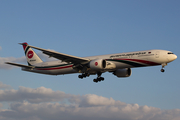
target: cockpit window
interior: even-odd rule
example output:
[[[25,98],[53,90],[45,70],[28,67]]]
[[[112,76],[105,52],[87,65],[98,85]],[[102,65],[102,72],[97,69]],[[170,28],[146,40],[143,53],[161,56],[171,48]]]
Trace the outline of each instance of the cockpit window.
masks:
[[[169,52],[167,53],[169,54],[173,54],[175,53]]]

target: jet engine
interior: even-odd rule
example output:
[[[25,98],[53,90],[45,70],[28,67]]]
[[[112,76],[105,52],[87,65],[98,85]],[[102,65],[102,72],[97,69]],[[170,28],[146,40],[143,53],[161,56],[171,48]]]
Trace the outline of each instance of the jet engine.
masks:
[[[89,67],[93,70],[104,70],[102,69],[106,68],[106,60],[102,59],[96,59],[91,61],[90,60]]]
[[[118,69],[112,73],[118,77],[129,77],[131,74],[131,69],[130,68],[127,68],[123,69]]]

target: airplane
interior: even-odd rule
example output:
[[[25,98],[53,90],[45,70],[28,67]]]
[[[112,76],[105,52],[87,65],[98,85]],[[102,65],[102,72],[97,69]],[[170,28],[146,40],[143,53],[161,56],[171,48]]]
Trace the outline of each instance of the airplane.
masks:
[[[175,54],[170,51],[164,50],[157,50],[159,49],[141,51],[122,53],[104,55],[87,57],[79,57],[66,54],[57,52],[55,51],[44,49],[29,45],[25,42],[26,43],[18,43],[23,46],[28,65],[19,64],[10,62],[6,62],[6,64],[9,64],[15,66],[21,67],[23,71],[52,75],[60,75],[76,73],[81,73],[78,77],[82,79],[91,75],[97,75],[97,77],[93,81],[97,83],[98,82],[102,81],[105,79],[104,78],[100,76],[105,72],[109,72],[113,74],[119,78],[123,77],[127,77],[131,76],[131,68],[140,67],[153,66],[162,65],[161,72],[165,72],[164,67],[169,63],[175,60],[177,57]],[[47,62],[43,62],[38,55],[34,52],[32,48],[39,50],[43,53],[51,57],[58,59],[59,60]]]

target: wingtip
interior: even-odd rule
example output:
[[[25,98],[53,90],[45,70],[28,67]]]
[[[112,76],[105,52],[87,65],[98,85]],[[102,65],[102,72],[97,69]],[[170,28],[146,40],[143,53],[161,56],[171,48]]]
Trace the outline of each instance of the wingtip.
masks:
[[[9,62],[5,62],[5,64],[10,64],[11,65],[13,63]]]

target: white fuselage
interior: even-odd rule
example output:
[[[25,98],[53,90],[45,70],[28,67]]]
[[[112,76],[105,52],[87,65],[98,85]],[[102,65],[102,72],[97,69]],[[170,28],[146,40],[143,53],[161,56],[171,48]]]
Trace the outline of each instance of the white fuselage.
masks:
[[[163,50],[148,50],[144,51],[139,51],[133,52],[121,53],[105,55],[96,56],[86,57],[85,58],[92,60],[98,59],[102,59],[106,60],[106,68],[105,68],[100,72],[113,71],[119,69],[130,68],[139,67],[152,66],[166,64],[176,59],[177,57],[176,55],[169,51]],[[27,71],[45,74],[53,75],[57,75],[74,73],[78,73],[80,72],[75,69],[73,69],[73,64],[64,62],[61,62],[59,59],[58,61],[44,62],[36,64],[34,68],[32,69],[22,68],[22,70]],[[88,71],[92,74],[97,72],[98,71],[90,70]]]

